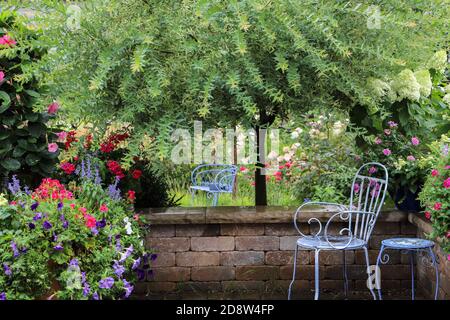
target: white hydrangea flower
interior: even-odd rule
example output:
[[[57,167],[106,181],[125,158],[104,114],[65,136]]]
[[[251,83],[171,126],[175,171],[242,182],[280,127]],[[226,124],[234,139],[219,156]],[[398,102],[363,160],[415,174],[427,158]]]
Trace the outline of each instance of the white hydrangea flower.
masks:
[[[291,138],[293,139],[297,139],[299,137],[299,133],[297,131],[293,131],[291,134]]]
[[[374,78],[370,78],[368,81],[369,88],[372,90],[376,97],[381,98],[388,94],[391,90],[391,88],[389,84],[379,79]]]
[[[447,54],[445,50],[440,50],[435,53],[428,62],[427,66],[428,68],[437,70],[437,71],[442,73],[444,72],[447,65]]]
[[[426,97],[430,95],[431,93],[432,86],[431,77],[429,71],[430,70],[425,69],[423,70],[419,70],[413,73],[416,79],[420,86],[420,93],[421,95]]]
[[[419,100],[420,96],[420,85],[417,81],[415,77],[413,72],[409,69],[405,69],[400,72],[394,80],[391,85],[392,90],[396,93],[397,97],[396,101],[400,101],[405,98],[410,100],[415,101]]]

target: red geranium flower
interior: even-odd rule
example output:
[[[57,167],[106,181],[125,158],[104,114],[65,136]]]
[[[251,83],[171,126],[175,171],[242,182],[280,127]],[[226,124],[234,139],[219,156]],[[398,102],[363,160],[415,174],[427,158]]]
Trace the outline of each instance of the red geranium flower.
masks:
[[[67,162],[62,162],[60,166],[63,171],[67,174],[69,175],[73,173],[75,170],[76,169],[74,164]]]
[[[425,212],[425,216],[429,221],[431,218],[431,213],[428,211]]]
[[[135,195],[135,191],[133,190],[129,190],[127,194],[128,199],[132,202],[134,202],[135,198],[136,198]]]
[[[434,210],[440,210],[442,207],[442,203],[438,202],[437,201],[434,205]]]
[[[84,216],[85,220],[85,224],[87,227],[92,229],[93,228],[96,226],[96,219],[92,216],[88,214],[87,214]]]
[[[142,174],[142,171],[137,169],[135,169],[134,171],[133,169],[132,175],[133,179],[137,179],[136,180],[140,178]]]

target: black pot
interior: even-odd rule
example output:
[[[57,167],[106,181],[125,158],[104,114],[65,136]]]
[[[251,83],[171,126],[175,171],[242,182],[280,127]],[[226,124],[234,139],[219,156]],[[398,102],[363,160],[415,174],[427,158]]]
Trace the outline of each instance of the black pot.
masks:
[[[422,188],[421,186],[418,186],[415,193],[411,192],[408,187],[400,187],[395,190],[395,194],[391,194],[391,195],[398,210],[405,212],[419,212],[425,210],[421,205],[419,199],[418,201],[418,196]]]

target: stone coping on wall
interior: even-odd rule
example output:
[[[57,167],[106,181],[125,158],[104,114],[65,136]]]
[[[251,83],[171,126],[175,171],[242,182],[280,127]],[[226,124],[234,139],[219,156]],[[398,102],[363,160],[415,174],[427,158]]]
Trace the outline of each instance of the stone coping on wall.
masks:
[[[155,225],[166,224],[218,224],[237,223],[241,224],[254,223],[292,223],[294,214],[298,207],[278,206],[222,206],[220,207],[183,207],[153,208],[141,209],[137,211],[145,215],[148,222]],[[311,206],[303,209],[298,219],[299,222],[306,222],[311,218],[316,218],[322,221],[327,221],[333,214],[338,212],[338,208],[334,206]],[[377,221],[392,222],[408,222],[408,214],[391,209],[382,211]]]

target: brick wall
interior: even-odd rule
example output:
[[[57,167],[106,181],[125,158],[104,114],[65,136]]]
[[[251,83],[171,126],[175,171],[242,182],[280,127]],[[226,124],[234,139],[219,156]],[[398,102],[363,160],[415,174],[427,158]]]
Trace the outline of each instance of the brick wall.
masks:
[[[288,286],[292,275],[294,246],[298,235],[292,224],[293,208],[270,209],[235,208],[235,222],[229,217],[233,211],[229,208],[224,208],[223,223],[220,218],[220,208],[204,209],[192,209],[192,217],[187,209],[178,208],[161,212],[148,212],[147,214],[152,226],[146,240],[147,246],[155,250],[159,255],[153,265],[153,275],[136,285],[136,297],[154,299],[245,299],[286,299]],[[381,215],[371,238],[369,255],[371,264],[375,264],[381,239],[400,236],[408,237],[417,235],[417,228],[409,223],[407,214],[396,212],[386,212]],[[385,298],[392,296],[408,297],[411,284],[408,256],[393,251],[389,264],[382,267],[382,285]],[[321,251],[320,258],[321,297],[326,298],[341,298],[343,289],[342,272],[343,253]],[[346,256],[351,297],[370,299],[370,294],[366,287],[365,261],[363,250],[347,251]],[[297,280],[294,291],[294,298],[312,298],[314,283],[314,258],[312,252],[300,251],[298,258]],[[318,211],[306,213],[299,227],[307,234],[310,227],[306,222],[309,217],[319,214],[322,220],[330,216],[330,212]]]
[[[436,278],[435,277],[435,271],[433,267],[422,258],[418,257],[417,260],[417,274],[419,290],[429,299],[434,299]],[[448,261],[446,256],[439,245],[439,241],[437,241],[434,250],[439,262],[439,270],[440,282],[438,298],[441,300],[450,300],[450,261]],[[423,218],[423,215],[409,214],[409,222],[417,227],[417,237],[425,238],[427,234],[431,233],[432,229],[431,224]]]

